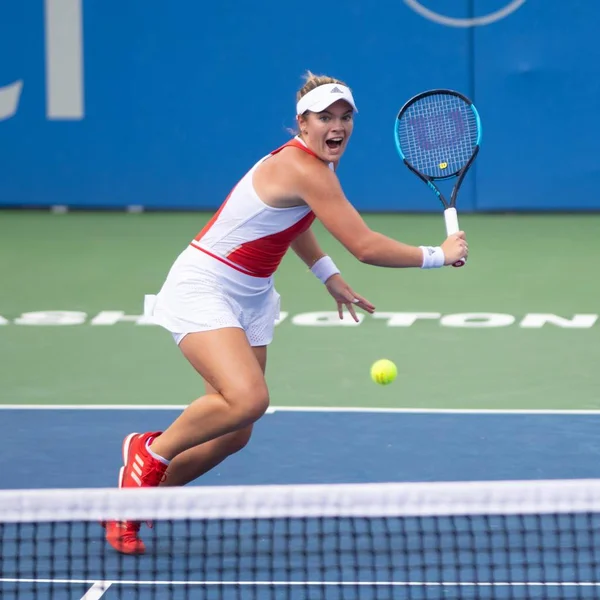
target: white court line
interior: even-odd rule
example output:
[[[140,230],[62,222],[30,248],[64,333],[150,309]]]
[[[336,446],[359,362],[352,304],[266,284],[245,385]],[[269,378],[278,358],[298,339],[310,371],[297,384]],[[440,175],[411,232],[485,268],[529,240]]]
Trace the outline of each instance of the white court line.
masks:
[[[444,581],[439,582],[417,581],[220,581],[180,580],[166,581],[144,580],[113,580],[109,582],[99,582],[92,580],[56,579],[0,578],[0,583],[69,584],[106,583],[110,585],[179,586],[250,586],[254,587],[269,586],[282,586],[286,587],[303,586],[366,586],[389,587],[562,587],[600,587],[600,582],[565,582],[561,581],[549,582],[484,582],[466,582]]]
[[[512,414],[535,415],[600,415],[600,409],[469,409],[447,408],[411,408],[361,407],[281,406],[274,406],[267,409],[267,414],[272,414],[278,412],[320,412],[353,413],[418,414]],[[142,411],[161,410],[184,410],[188,405],[66,405],[0,404],[0,410],[138,410]]]
[[[122,405],[99,404],[97,405],[55,405],[50,404],[46,405],[42,404],[38,405],[34,404],[0,404],[0,410],[145,410],[184,410],[188,405]]]
[[[112,583],[111,581],[96,581],[88,591],[82,596],[81,600],[97,600],[103,596],[105,592],[109,589]]]
[[[411,414],[425,413],[438,414],[538,414],[561,415],[569,414],[573,415],[596,414],[600,414],[600,409],[579,410],[571,409],[559,410],[561,409],[469,409],[441,408],[390,408],[346,407],[293,407],[284,406],[269,408],[267,412],[346,412],[369,413],[395,413],[402,414],[406,413]]]

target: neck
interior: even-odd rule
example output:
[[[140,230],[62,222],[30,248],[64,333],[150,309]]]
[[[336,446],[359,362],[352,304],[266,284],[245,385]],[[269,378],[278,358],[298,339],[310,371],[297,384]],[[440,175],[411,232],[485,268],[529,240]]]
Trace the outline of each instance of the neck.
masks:
[[[319,160],[321,160],[331,168],[335,171],[337,168],[339,161],[331,162],[329,162],[325,160],[319,158]],[[304,139],[301,138],[300,135],[296,135],[295,138],[297,140],[301,143],[306,147],[312,150]]]

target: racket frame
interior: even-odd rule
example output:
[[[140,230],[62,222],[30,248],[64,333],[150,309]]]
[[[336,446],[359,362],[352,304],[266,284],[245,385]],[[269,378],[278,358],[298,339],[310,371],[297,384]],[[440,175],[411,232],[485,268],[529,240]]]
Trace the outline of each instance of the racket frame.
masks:
[[[423,181],[434,193],[444,208],[444,214],[447,237],[459,231],[458,218],[456,208],[456,200],[458,193],[466,174],[472,165],[479,152],[481,139],[481,121],[477,109],[469,98],[459,92],[448,89],[433,89],[418,94],[409,99],[400,109],[396,118],[394,130],[394,139],[397,151],[407,168]],[[401,148],[398,132],[398,122],[409,107],[423,98],[428,96],[441,94],[452,95],[458,97],[467,104],[474,114],[477,126],[477,138],[475,147],[471,156],[465,165],[456,171],[443,176],[432,176],[422,173],[408,161]],[[435,182],[453,179],[457,179],[452,190],[449,203]],[[456,267],[463,266],[467,260],[463,258],[452,265]]]

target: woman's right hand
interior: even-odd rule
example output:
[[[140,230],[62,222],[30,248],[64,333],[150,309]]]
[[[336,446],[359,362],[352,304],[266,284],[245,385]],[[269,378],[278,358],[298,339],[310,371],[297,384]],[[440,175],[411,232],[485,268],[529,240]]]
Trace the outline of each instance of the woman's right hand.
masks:
[[[468,245],[466,241],[466,237],[464,231],[460,231],[449,236],[441,245],[445,258],[445,265],[451,265],[463,258],[466,259],[468,255]]]

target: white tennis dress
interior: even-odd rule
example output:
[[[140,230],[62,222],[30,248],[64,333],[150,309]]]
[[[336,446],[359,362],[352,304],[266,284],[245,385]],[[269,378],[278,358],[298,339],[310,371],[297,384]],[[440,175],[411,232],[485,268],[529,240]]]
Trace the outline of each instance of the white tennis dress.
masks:
[[[293,240],[310,227],[315,217],[309,207],[274,208],[265,204],[255,191],[252,181],[255,169],[265,160],[289,146],[294,146],[316,157],[300,139],[294,138],[257,162],[238,183],[212,218],[174,262],[158,295],[146,295],[143,312],[146,318],[171,332],[178,344],[186,334],[229,327],[243,328],[252,347],[266,345],[272,341],[276,321],[279,317],[280,298],[274,287],[273,275]]]

